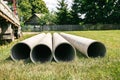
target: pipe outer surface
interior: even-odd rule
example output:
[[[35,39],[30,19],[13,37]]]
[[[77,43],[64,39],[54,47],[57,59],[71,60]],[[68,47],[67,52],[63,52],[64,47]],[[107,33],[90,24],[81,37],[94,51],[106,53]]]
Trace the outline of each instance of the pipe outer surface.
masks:
[[[14,45],[11,49],[11,56],[10,54],[11,57],[14,61],[19,60],[26,59],[30,58],[30,53],[32,48],[39,43],[39,41],[47,34],[44,33],[40,33],[42,34],[39,34],[24,40]]]
[[[106,53],[106,48],[104,44],[98,41],[87,38],[82,37],[69,34],[64,33],[60,33],[60,35],[70,42],[72,44],[74,44],[72,45],[76,47],[74,48],[76,48],[83,54],[88,57],[104,57]]]
[[[31,52],[30,54],[30,58],[33,63],[41,62],[40,63],[48,62],[52,61],[53,58],[52,53],[52,37],[51,33],[47,33],[45,37],[35,46],[34,47]]]
[[[56,62],[63,61],[67,62],[70,61],[74,60],[76,55],[76,50],[75,49],[70,43],[57,33],[54,33],[53,36],[53,55],[54,59]]]

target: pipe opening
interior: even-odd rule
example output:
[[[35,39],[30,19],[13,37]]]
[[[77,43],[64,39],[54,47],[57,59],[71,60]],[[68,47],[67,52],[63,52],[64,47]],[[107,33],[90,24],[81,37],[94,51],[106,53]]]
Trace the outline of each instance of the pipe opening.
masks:
[[[30,48],[27,44],[23,43],[19,43],[14,46],[13,47],[11,50],[11,56],[13,60],[17,60],[30,58],[29,57],[31,48],[30,50]]]
[[[55,54],[54,58],[55,56],[55,60],[60,61],[70,61],[74,59],[75,57],[75,51],[73,47],[69,44],[65,43],[61,44],[60,45],[56,47],[54,55]]]
[[[97,56],[104,57],[105,56],[106,50],[105,46],[101,43],[99,42],[95,42],[91,44],[88,48],[88,56],[91,57],[99,57]]]
[[[32,61],[35,62],[39,62],[44,63],[45,62],[53,60],[52,59],[52,53],[51,49],[47,46],[42,44],[35,46],[32,51],[31,56]]]

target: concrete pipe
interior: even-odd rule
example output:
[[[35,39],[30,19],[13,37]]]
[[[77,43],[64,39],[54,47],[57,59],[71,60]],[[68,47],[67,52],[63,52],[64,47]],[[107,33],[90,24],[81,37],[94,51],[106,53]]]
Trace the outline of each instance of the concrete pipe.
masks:
[[[72,45],[73,43],[73,47],[74,46],[82,53],[86,56],[89,57],[96,57],[101,56],[99,57],[104,57],[106,52],[106,48],[104,44],[98,41],[86,38],[77,36],[64,33],[60,33],[60,35],[70,42]]]
[[[28,59],[30,56],[31,49],[36,45],[37,45],[40,40],[47,34],[44,33],[39,34],[37,35],[22,41],[14,45],[11,49],[11,57],[15,62],[15,60]]]
[[[49,62],[53,59],[52,52],[52,35],[49,33],[47,33],[45,37],[40,41],[38,45],[35,46],[32,50],[30,54],[30,58],[33,63],[40,62],[40,63]]]
[[[74,60],[76,52],[75,48],[66,40],[61,36],[57,33],[54,33],[53,36],[53,56],[55,61],[57,62],[62,61],[67,61],[65,62],[70,61]]]

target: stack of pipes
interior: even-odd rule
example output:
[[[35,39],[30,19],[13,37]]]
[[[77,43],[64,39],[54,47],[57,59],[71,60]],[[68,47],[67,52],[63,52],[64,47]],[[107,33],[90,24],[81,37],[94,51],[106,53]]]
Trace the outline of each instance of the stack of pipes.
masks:
[[[106,53],[106,48],[104,44],[98,41],[82,37],[69,34],[63,33],[57,34],[59,33],[53,33],[53,37],[51,33],[44,34],[46,33],[42,33],[37,35],[22,41],[14,45],[11,50],[11,57],[14,61],[19,60],[27,59],[30,58],[33,63],[38,63],[50,62],[54,59],[57,62],[61,62],[59,61],[66,62],[71,61],[75,59],[76,55],[76,49],[78,50],[87,57],[104,57]]]

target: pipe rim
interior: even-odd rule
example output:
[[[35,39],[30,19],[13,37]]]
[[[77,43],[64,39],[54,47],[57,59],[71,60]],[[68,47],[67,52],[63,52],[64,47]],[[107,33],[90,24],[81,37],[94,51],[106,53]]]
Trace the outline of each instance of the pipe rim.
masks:
[[[56,62],[62,61],[60,62],[66,62],[73,61],[75,58],[76,54],[76,50],[71,44],[67,43],[62,43],[58,45],[57,46],[55,49],[53,53],[53,57]],[[56,52],[56,48],[57,48],[62,45],[65,45],[63,44],[70,45],[68,46],[72,49],[73,53],[71,56],[73,55],[72,59],[68,60],[62,60],[58,58],[57,60]]]
[[[90,57],[94,57],[92,58],[99,57],[104,57],[106,54],[106,48],[104,44],[98,41],[96,41],[92,43],[88,46],[87,51],[87,56]],[[93,55],[93,53],[94,53],[94,54]]]
[[[24,59],[28,59],[30,56],[31,49],[30,46],[28,44],[21,42],[14,45],[14,46],[11,48],[11,55],[10,55],[12,59],[12,60],[17,61],[17,60],[24,60]],[[21,53],[25,53],[24,51],[26,51],[26,48],[28,48],[27,54],[26,54],[26,58],[19,58],[19,59],[17,59],[17,57],[12,54],[19,55],[20,56],[20,54],[19,51],[17,51],[18,49],[19,48],[19,49]],[[21,47],[21,45],[24,45],[23,47]],[[22,49],[22,48],[26,47],[25,49]],[[14,49],[17,49],[15,52]],[[15,53],[18,52],[19,54]],[[22,56],[24,56],[23,54]],[[17,48],[17,47],[19,47]]]
[[[47,45],[43,44],[39,44],[35,46],[32,50],[30,54],[30,58],[33,63],[40,63],[51,62],[53,58],[52,53],[52,51]],[[35,53],[33,53],[36,48],[38,47],[39,48],[41,46],[43,46],[47,48],[50,52],[48,52],[50,53],[48,58],[46,59],[48,60],[43,61],[37,60],[36,58],[36,61],[34,57],[33,59],[33,54]],[[48,53],[47,53],[47,54],[48,54]]]

